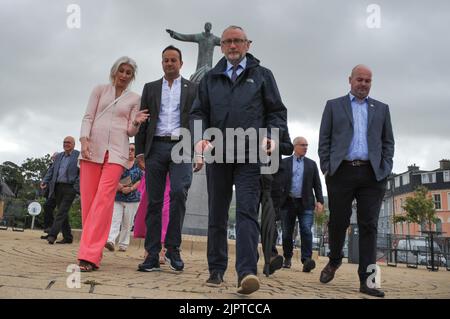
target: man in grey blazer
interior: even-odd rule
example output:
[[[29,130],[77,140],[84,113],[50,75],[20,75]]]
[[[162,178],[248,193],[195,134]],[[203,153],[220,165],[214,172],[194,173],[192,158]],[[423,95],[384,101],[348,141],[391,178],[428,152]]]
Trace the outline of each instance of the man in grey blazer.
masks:
[[[54,162],[48,170],[40,185],[43,190],[48,188],[48,198],[55,198],[55,202],[57,207],[57,212],[53,224],[50,229],[47,236],[41,236],[42,239],[47,239],[49,244],[54,244],[59,233],[62,232],[63,236],[62,240],[55,242],[59,244],[71,244],[73,240],[68,214],[71,206],[77,194],[79,194],[79,170],[78,163],[79,151],[74,149],[75,145],[75,139],[69,136],[64,139],[63,146],[64,152],[58,153],[55,158]]]
[[[321,169],[325,176],[328,191],[330,215],[329,226],[329,240],[330,250],[328,263],[321,273],[320,280],[323,284],[331,281],[343,258],[342,250],[352,211],[352,202],[356,198],[359,233],[359,264],[358,273],[360,281],[360,292],[374,296],[383,297],[384,292],[376,288],[371,281],[372,270],[376,263],[377,227],[379,213],[386,186],[386,178],[392,172],[394,149],[394,139],[388,105],[368,97],[371,86],[372,73],[368,66],[358,65],[353,69],[349,79],[351,89],[350,93],[342,97],[328,101],[323,112],[319,140],[319,153]]]
[[[165,241],[166,254],[165,258],[171,268],[176,271],[183,271],[184,265],[180,255],[181,233],[186,207],[187,194],[192,180],[192,163],[175,163],[171,157],[171,153],[173,146],[180,141],[180,128],[189,129],[189,113],[197,92],[195,84],[181,77],[180,70],[183,63],[181,51],[172,45],[163,50],[162,57],[162,64],[164,72],[163,78],[145,85],[141,99],[141,110],[148,109],[150,116],[149,120],[141,125],[135,140],[137,159],[141,168],[146,167],[146,184],[148,203],[146,221],[147,231],[145,241],[145,248],[148,254],[143,263],[138,266],[138,271],[160,271],[159,254],[162,248],[161,243],[161,221],[163,201],[167,173],[169,173],[171,186],[170,195],[169,221]]]

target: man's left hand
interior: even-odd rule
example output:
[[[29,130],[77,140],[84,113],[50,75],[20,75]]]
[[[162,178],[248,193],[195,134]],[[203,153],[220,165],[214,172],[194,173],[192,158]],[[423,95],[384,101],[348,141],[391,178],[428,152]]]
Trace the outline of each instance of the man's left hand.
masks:
[[[264,137],[263,142],[262,140],[261,146],[265,153],[269,155],[274,151],[276,146],[276,142],[275,141],[270,139],[266,137]]]

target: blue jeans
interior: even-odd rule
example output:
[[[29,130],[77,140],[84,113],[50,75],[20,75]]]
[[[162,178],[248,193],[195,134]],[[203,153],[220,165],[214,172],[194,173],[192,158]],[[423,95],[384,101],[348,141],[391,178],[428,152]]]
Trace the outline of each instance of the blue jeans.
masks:
[[[296,219],[298,219],[301,239],[301,259],[302,263],[307,259],[312,258],[312,228],[314,220],[314,214],[313,210],[304,210],[301,199],[295,199],[289,198],[284,208],[281,213],[282,221],[282,228],[283,254],[285,258],[292,258],[293,254],[293,235]]]

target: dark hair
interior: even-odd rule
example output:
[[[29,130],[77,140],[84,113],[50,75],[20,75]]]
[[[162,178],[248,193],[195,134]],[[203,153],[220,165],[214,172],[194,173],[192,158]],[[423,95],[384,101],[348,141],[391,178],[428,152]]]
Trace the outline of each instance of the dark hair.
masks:
[[[162,52],[163,55],[166,51],[170,50],[174,50],[178,52],[180,59],[181,62],[182,60],[182,55],[181,50],[176,47],[172,45],[169,45],[169,46],[165,48]]]

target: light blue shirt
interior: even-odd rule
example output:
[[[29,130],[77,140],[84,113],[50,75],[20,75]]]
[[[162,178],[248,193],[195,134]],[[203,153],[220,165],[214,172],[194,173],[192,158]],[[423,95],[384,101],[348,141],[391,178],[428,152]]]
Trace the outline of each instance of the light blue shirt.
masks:
[[[156,136],[179,136],[180,134],[179,130],[181,125],[180,114],[181,81],[181,76],[173,81],[172,87],[169,87],[168,82],[164,77],[163,79],[160,110],[155,133]]]
[[[356,97],[349,93],[349,98],[350,98],[353,117],[353,125],[354,131],[352,140],[345,160],[368,160],[368,144],[367,139],[368,117],[368,98],[366,97],[363,102],[359,102]]]
[[[238,77],[245,69],[246,67],[247,58],[245,57],[244,57],[239,64],[237,69],[236,71]],[[233,70],[233,66],[228,60],[227,63],[227,68],[225,72],[230,79],[231,79],[232,74]]]
[[[59,168],[56,182],[61,183],[69,183],[68,170],[69,165],[70,161],[70,154],[67,155],[64,151],[63,154],[60,164]]]
[[[291,186],[290,195],[295,198],[301,198],[302,196],[303,177],[304,173],[304,157],[299,158],[294,153],[293,157],[292,174],[292,181]]]

